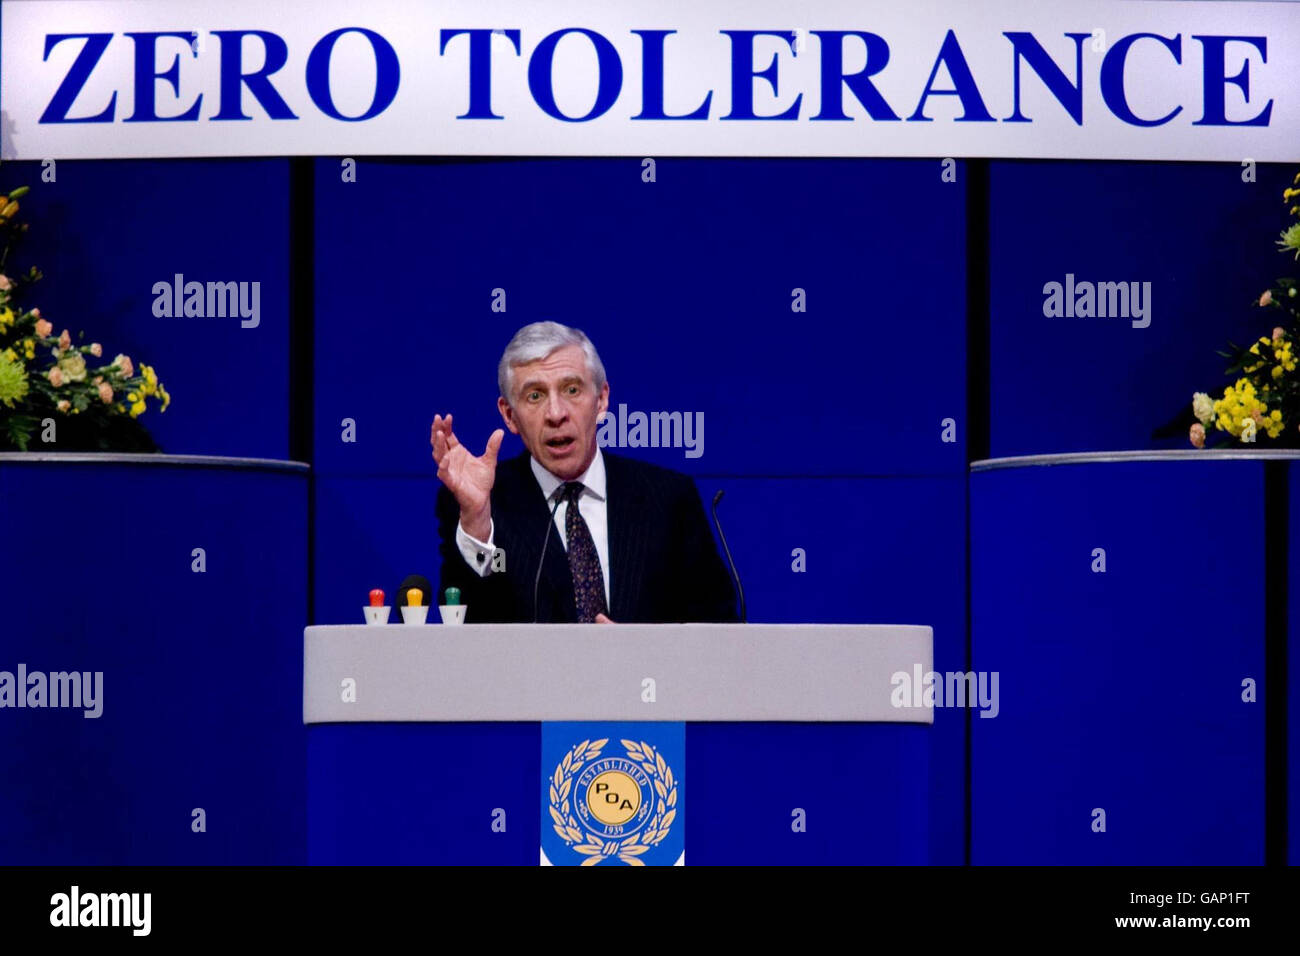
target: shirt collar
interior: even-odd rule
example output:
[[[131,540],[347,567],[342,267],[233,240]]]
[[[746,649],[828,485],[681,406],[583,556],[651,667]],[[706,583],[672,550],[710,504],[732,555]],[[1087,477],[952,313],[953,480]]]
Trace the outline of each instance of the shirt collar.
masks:
[[[583,494],[591,494],[603,501],[606,496],[606,472],[602,451],[598,446],[592,462],[587,471],[577,478],[585,487]],[[535,458],[530,455],[530,466],[547,502],[552,504],[554,494],[565,482],[544,468]]]

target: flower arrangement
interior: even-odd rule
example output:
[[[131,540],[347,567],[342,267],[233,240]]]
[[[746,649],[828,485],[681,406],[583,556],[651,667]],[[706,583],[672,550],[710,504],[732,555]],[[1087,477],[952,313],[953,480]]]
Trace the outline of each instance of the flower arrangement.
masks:
[[[37,435],[57,450],[157,451],[157,446],[137,420],[153,401],[165,412],[171,397],[151,366],[141,363],[138,369],[130,357],[120,353],[107,363],[93,364],[105,356],[101,343],[80,344],[85,332],[79,332],[77,345],[66,328],[55,337],[53,324],[36,308],[25,309],[16,304],[28,287],[43,277],[34,266],[24,275],[13,279],[4,271],[11,252],[28,227],[15,218],[27,186],[0,195],[0,236],[4,244],[0,256],[0,448],[27,450]]]
[[[1245,443],[1266,443],[1275,447],[1300,447],[1300,375],[1296,375],[1300,333],[1300,296],[1295,278],[1278,278],[1274,286],[1263,292],[1253,305],[1276,314],[1273,330],[1245,348],[1229,342],[1230,351],[1217,353],[1233,362],[1225,373],[1236,378],[1217,400],[1202,391],[1193,394],[1192,409],[1196,421],[1190,427],[1189,436],[1192,446],[1203,449],[1217,438]],[[1300,220],[1285,228],[1277,242],[1281,252],[1294,252],[1294,259],[1300,260]],[[1284,202],[1298,201],[1289,208],[1289,215],[1300,216],[1300,173],[1283,193]]]

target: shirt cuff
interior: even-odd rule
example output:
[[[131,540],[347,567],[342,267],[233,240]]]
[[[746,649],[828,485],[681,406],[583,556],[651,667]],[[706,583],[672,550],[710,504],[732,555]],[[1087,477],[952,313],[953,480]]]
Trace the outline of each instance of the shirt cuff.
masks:
[[[494,532],[494,522],[490,522],[488,540],[484,542],[472,537],[466,533],[462,525],[458,522],[456,533],[456,543],[466,563],[482,577],[486,577],[491,573],[492,565],[492,555],[495,549],[493,544]]]

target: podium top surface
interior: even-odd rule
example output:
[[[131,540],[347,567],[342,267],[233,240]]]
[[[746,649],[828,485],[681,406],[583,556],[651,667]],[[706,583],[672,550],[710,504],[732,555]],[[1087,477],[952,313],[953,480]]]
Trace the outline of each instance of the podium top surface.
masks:
[[[1300,449],[1257,448],[1237,445],[1202,449],[1191,448],[1167,450],[1128,450],[1040,454],[976,460],[970,463],[970,472],[975,473],[1015,468],[1067,465],[1148,462],[1247,461],[1300,460]]]
[[[931,724],[933,711],[924,706],[894,706],[895,674],[917,683],[932,668],[933,628],[913,625],[622,624],[388,625],[309,626],[304,633],[304,722],[461,721],[833,721]]]
[[[113,465],[122,466],[212,468],[290,472],[306,474],[312,469],[307,463],[288,460],[201,455],[181,455],[153,453],[62,452],[29,451],[25,452],[0,452],[0,466],[9,465]]]

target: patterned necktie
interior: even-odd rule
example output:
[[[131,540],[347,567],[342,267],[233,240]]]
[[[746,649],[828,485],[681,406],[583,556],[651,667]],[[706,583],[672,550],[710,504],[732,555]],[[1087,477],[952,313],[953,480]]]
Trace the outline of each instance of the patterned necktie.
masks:
[[[578,500],[584,488],[583,483],[574,481],[565,483],[562,495],[567,502],[565,524],[568,559],[573,580],[575,604],[580,622],[594,622],[598,613],[608,614],[601,563],[589,529],[579,510]]]

